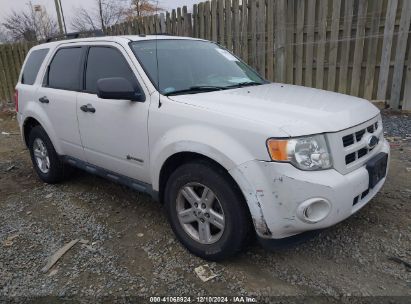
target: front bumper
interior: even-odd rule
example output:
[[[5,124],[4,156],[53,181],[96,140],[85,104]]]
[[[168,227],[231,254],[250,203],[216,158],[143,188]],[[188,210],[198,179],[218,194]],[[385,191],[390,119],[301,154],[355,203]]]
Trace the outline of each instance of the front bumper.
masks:
[[[280,239],[308,231],[326,228],[346,219],[364,206],[374,197],[384,184],[385,178],[380,181],[373,189],[368,189],[369,183],[369,177],[365,165],[351,172],[344,175],[333,169],[321,171],[302,171],[287,163],[256,161],[247,162],[230,171],[242,190],[247,200],[257,233],[260,238],[271,239]],[[326,199],[330,204],[330,211],[324,219],[315,223],[308,223],[297,216],[298,208],[302,203],[313,198]],[[389,154],[389,145],[387,141],[383,140],[379,151]]]

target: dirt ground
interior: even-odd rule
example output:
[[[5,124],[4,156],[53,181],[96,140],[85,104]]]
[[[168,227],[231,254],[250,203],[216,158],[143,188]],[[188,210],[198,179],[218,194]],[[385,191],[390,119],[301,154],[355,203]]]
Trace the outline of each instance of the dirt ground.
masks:
[[[411,274],[410,270],[411,256],[411,143],[409,138],[392,139],[392,155],[389,176],[383,190],[365,207],[349,219],[323,232],[300,246],[268,252],[254,242],[246,252],[224,263],[208,263],[188,253],[174,237],[161,206],[149,197],[87,173],[76,171],[70,179],[60,185],[48,185],[40,182],[32,168],[28,152],[21,140],[15,116],[2,113],[0,117],[0,133],[0,143],[0,297],[7,298],[41,296],[76,297],[96,299],[105,296],[131,297],[136,296],[190,296],[192,300],[199,296],[253,296],[262,301],[272,301],[274,296],[329,296],[315,298],[315,303],[332,299],[342,300],[346,297],[389,296],[405,303],[411,299]],[[41,271],[50,256],[62,246],[74,239],[87,240],[88,244],[76,243],[46,274]],[[196,275],[194,268],[207,263],[218,277],[204,283]]]

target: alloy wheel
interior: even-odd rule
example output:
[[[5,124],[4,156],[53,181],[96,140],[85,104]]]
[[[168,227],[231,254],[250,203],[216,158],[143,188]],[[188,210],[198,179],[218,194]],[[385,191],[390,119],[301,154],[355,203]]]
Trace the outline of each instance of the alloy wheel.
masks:
[[[212,244],[218,241],[221,237],[225,228],[225,216],[221,204],[213,191],[206,186],[200,183],[188,183],[181,188],[177,196],[176,208],[179,221],[185,232],[194,240],[202,244]]]
[[[44,143],[40,138],[36,138],[33,143],[33,151],[35,160],[38,167],[42,173],[46,174],[49,172],[50,168],[50,161],[47,149]]]

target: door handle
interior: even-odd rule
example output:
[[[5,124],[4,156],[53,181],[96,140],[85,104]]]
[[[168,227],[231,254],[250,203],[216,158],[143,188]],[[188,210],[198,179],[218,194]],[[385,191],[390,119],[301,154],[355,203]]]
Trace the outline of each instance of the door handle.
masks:
[[[86,104],[88,105],[83,105],[79,108],[84,112],[88,112],[95,113],[96,111],[96,109],[90,104]]]
[[[44,96],[40,98],[39,97],[39,101],[42,103],[49,103],[49,99],[45,96]]]

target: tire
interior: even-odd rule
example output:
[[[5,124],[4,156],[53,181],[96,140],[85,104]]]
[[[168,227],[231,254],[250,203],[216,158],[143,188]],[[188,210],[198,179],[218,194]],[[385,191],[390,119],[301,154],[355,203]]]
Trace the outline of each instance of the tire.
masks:
[[[185,164],[176,169],[169,178],[165,190],[165,206],[172,229],[181,243],[192,253],[206,260],[219,261],[235,255],[241,251],[249,241],[252,230],[252,226],[248,208],[239,188],[229,177],[227,172],[210,162],[204,161],[199,161]],[[199,201],[195,207],[195,201],[202,198],[205,190],[209,199]],[[203,202],[208,202],[204,210]]]
[[[61,160],[56,152],[52,143],[50,139],[44,129],[40,126],[36,126],[30,131],[29,136],[29,149],[33,166],[37,174],[41,180],[47,183],[52,184],[58,183],[65,179],[68,174],[69,170],[68,166]],[[38,159],[39,157],[44,159],[40,163]]]

